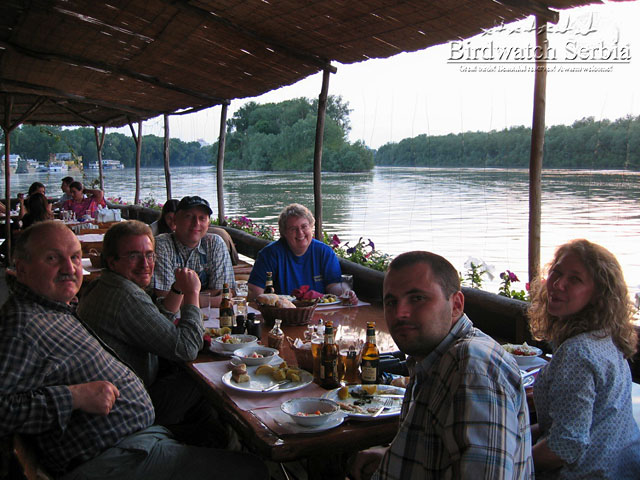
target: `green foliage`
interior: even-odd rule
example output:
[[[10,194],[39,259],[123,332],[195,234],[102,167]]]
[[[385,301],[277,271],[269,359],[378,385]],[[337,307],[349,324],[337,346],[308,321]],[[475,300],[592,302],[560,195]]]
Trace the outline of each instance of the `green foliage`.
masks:
[[[382,146],[375,154],[375,164],[393,166],[460,167],[512,167],[525,168],[529,165],[531,129],[520,126],[506,129],[499,132],[466,132],[462,134],[429,137],[422,135]],[[640,170],[640,117],[627,116],[612,122],[608,120],[596,121],[591,117],[576,121],[572,126],[554,126],[547,129],[545,136],[544,168],[572,168]]]
[[[244,231],[256,237],[271,241],[275,240],[275,235],[276,229],[271,226],[256,223],[247,217],[243,216],[230,218],[225,216],[225,224],[230,227]],[[211,222],[212,225],[219,225],[218,219],[213,219]]]
[[[350,246],[348,241],[342,245],[337,235],[330,236],[327,232],[323,232],[323,241],[333,249],[337,256],[372,269],[385,272],[392,259],[391,255],[376,250],[374,244],[369,238],[366,243],[361,236],[355,245]]]
[[[511,282],[519,282],[517,275],[509,270],[506,270],[500,274],[501,282],[499,289],[498,295],[504,296],[504,297],[517,299],[525,301],[529,300],[529,294],[523,290],[511,290]],[[526,287],[528,291],[529,286],[527,283]]]
[[[242,106],[227,123],[228,131],[225,156],[225,166],[232,169],[277,171],[311,171],[313,167],[313,160],[317,119],[317,100],[313,102],[303,97],[274,104],[272,103],[261,105],[251,102]],[[339,97],[330,96],[328,100],[323,141],[323,162],[323,171],[358,172],[371,170],[373,166],[373,153],[360,142],[351,144],[346,140],[347,134],[350,129],[348,105]]]

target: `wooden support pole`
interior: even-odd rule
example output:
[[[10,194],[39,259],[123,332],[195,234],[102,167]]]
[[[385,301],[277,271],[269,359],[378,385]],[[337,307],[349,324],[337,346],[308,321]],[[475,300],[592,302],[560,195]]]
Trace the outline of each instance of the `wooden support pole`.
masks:
[[[105,137],[105,126],[103,126],[100,135],[98,132],[98,127],[94,125],[94,134],[96,139],[97,153],[98,164],[99,174],[99,182],[100,190],[104,191],[104,180],[103,173],[102,154],[102,150],[104,145]]]
[[[10,132],[6,125],[3,125],[3,129],[5,142],[4,148],[5,160],[4,164],[5,174],[5,231],[6,255],[6,266],[10,266],[11,256],[11,225],[10,214],[11,210],[10,173]],[[7,111],[9,117],[11,114],[9,108]]]
[[[332,67],[328,66],[323,69],[323,78],[320,96],[319,95],[317,118],[314,153],[314,177],[313,175],[314,194],[315,238],[322,241],[323,237],[322,220],[322,156],[324,129],[325,122],[329,82]]]
[[[164,114],[164,169],[166,188],[167,201],[172,198],[171,183],[170,160],[170,135],[169,116],[166,114]]]
[[[217,193],[218,215],[218,220],[220,225],[225,225],[224,198],[224,157],[226,142],[226,123],[229,101],[225,101],[222,105],[220,122],[219,141],[217,159],[217,171],[216,175],[217,181]]]
[[[135,171],[136,181],[134,204],[137,205],[140,203],[140,175],[141,153],[142,131],[142,120],[138,120],[138,131],[137,136],[134,130],[132,123],[129,120],[129,125],[136,147]]]
[[[543,156],[545,125],[546,89],[546,63],[548,42],[547,41],[547,25],[546,21],[536,16],[536,65],[533,106],[533,118],[531,140],[530,162],[529,213],[529,255],[528,270],[530,282],[538,277],[540,269],[541,221],[541,177]]]

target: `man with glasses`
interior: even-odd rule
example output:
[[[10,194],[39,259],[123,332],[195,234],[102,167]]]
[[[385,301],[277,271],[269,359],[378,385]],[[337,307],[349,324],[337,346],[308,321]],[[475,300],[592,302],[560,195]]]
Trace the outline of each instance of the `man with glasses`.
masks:
[[[228,284],[230,288],[236,289],[235,277],[228,249],[220,236],[208,233],[212,211],[207,201],[199,196],[188,196],[181,199],[177,207],[174,219],[175,229],[174,233],[161,234],[156,237],[156,246],[157,262],[153,280],[154,293],[161,297],[168,295],[175,281],[174,272],[177,268],[189,268],[197,272],[200,279],[202,292],[209,292],[211,297],[211,307],[218,307],[221,300],[221,293],[224,282]]]
[[[193,270],[180,267],[175,270],[175,282],[170,292],[156,305],[145,291],[151,282],[155,265],[154,237],[149,226],[141,222],[133,220],[113,225],[105,235],[103,245],[103,259],[105,267],[99,279],[88,285],[80,300],[78,314],[119,356],[142,379],[150,394],[156,413],[156,422],[171,429],[179,439],[186,442],[197,443],[192,436],[205,417],[211,415],[204,406],[197,386],[184,371],[161,364],[161,359],[176,362],[194,360],[203,344],[203,324],[199,307],[200,280]],[[178,310],[181,318],[174,324]],[[193,429],[188,425],[193,420]]]
[[[331,247],[313,238],[315,222],[313,215],[307,208],[299,204],[291,204],[283,209],[278,220],[280,239],[264,247],[259,253],[249,279],[249,299],[253,299],[264,292],[266,282],[267,272],[272,272],[275,291],[279,294],[291,295],[294,290],[306,285],[312,290],[322,293],[341,295],[344,287],[341,283],[341,271],[338,259]],[[354,292],[349,290],[352,303],[356,304],[358,300]]]

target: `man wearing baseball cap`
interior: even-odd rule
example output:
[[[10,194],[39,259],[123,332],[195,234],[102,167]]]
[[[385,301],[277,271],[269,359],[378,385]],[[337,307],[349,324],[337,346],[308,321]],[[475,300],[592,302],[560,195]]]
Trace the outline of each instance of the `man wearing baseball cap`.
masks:
[[[220,236],[208,233],[211,211],[208,201],[198,196],[186,196],[179,202],[175,215],[175,232],[157,236],[155,251],[157,257],[153,280],[154,293],[159,296],[165,296],[171,291],[178,294],[182,293],[174,286],[175,276],[174,271],[178,268],[188,268],[197,272],[202,286],[201,292],[211,292],[211,306],[218,307],[221,299],[221,291],[224,283],[235,289],[236,285],[232,264],[227,247]]]

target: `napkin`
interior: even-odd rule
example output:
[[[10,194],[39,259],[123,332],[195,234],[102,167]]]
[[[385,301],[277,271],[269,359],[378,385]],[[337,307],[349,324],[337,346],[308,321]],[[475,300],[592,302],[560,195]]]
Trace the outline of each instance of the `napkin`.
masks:
[[[318,298],[322,298],[323,294],[318,292],[314,290],[310,290],[309,285],[304,285],[299,288],[293,290],[292,293],[296,298],[298,300],[312,300]]]

